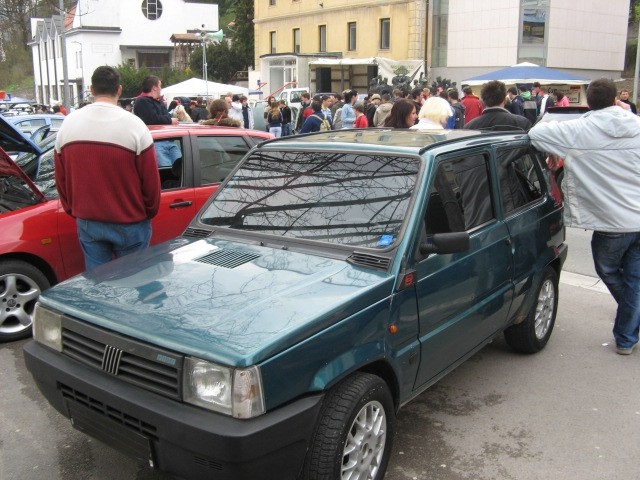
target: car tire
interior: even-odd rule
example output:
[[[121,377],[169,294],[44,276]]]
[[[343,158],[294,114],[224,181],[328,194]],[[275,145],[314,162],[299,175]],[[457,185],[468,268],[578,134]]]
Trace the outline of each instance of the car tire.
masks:
[[[36,302],[41,292],[50,287],[50,282],[42,272],[31,264],[17,260],[0,261],[0,342],[9,342],[29,337],[32,333],[33,313]]]
[[[525,353],[535,353],[543,349],[549,340],[555,323],[558,303],[558,279],[555,270],[550,267],[546,267],[543,272],[541,281],[537,291],[535,301],[530,311],[524,321],[505,329],[504,336],[509,346],[517,351]]]
[[[345,379],[329,391],[323,405],[305,462],[302,479],[309,480],[331,480],[351,478],[365,478],[373,480],[381,480],[384,476],[390,456],[395,424],[395,413],[393,401],[388,386],[380,377],[371,374],[358,372]]]

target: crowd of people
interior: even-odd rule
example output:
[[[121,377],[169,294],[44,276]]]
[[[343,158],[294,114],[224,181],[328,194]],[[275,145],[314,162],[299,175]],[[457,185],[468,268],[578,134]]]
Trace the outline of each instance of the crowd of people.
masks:
[[[375,93],[359,104],[357,90],[348,90],[342,95],[302,96],[302,107],[294,126],[290,108],[283,102],[270,101],[264,112],[267,129],[276,136],[343,128],[389,127],[401,129],[490,128],[527,130],[534,146],[550,155],[564,159],[565,180],[561,188],[574,193],[565,197],[565,219],[566,225],[593,230],[592,250],[596,271],[619,304],[613,330],[618,355],[630,355],[638,344],[640,324],[640,204],[637,174],[640,166],[640,119],[627,91],[617,92],[613,80],[601,79],[592,81],[585,94],[591,111],[574,120],[534,124],[537,117],[552,105],[566,105],[566,97],[549,91],[537,82],[530,91],[524,87],[508,89],[501,81],[486,82],[477,98],[470,87],[464,87],[461,100],[456,90],[415,89],[406,96],[399,91]],[[229,95],[205,105],[203,99],[176,101],[167,108],[162,100],[160,78],[147,76],[129,114],[131,103],[118,103],[122,90],[118,71],[104,65],[93,72],[91,89],[95,103],[71,113],[59,131],[55,148],[55,173],[61,202],[66,212],[75,218],[87,268],[93,268],[112,259],[147,247],[151,237],[151,220],[157,213],[160,200],[157,149],[146,125],[196,121],[204,124],[253,128],[253,114],[245,96]]]

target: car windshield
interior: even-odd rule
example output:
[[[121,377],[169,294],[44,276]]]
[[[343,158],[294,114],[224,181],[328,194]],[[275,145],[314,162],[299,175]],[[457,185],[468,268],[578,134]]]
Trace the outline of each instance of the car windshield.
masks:
[[[337,244],[377,248],[388,248],[398,239],[420,168],[420,159],[395,156],[328,152],[263,152],[255,153],[244,162],[241,167],[224,187],[217,192],[215,198],[201,216],[200,221],[205,224],[233,229],[264,233],[292,238],[312,240]]]
[[[54,150],[56,135],[51,135],[41,141],[38,145],[44,153],[39,156],[33,153],[28,153],[21,156],[16,159],[16,163],[34,183],[43,194],[48,198],[57,197],[57,191],[55,182],[54,167]]]

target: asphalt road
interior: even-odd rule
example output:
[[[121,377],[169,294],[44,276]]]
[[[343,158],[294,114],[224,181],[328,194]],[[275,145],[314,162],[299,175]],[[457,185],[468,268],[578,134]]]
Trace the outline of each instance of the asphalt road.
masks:
[[[554,332],[546,349],[535,355],[513,354],[500,337],[429,390],[404,407],[399,413],[392,457],[386,480],[540,480],[606,480],[639,479],[640,430],[640,353],[625,358],[615,354],[611,334],[615,303],[594,277],[589,248],[590,232],[569,231],[570,255],[561,279],[559,311]],[[43,400],[25,368],[22,357],[22,342],[0,345],[0,480],[83,480],[168,479],[173,478],[137,465],[132,460],[76,431]]]

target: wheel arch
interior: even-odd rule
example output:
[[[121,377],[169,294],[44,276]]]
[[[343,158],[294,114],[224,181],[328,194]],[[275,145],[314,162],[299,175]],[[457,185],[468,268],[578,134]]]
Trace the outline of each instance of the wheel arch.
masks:
[[[15,260],[21,261],[29,264],[40,270],[45,275],[51,286],[56,284],[60,281],[53,268],[43,259],[35,255],[27,253],[8,253],[0,256],[0,261]]]
[[[375,375],[381,378],[388,386],[392,396],[396,413],[398,411],[400,404],[400,389],[397,376],[389,363],[382,359],[366,365],[358,369],[358,371]]]

